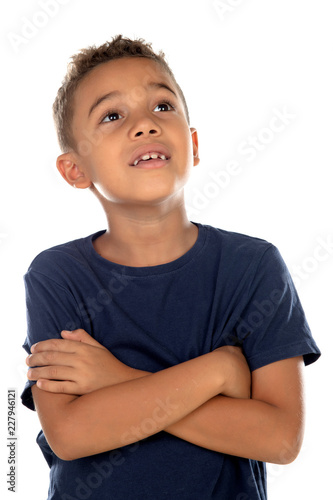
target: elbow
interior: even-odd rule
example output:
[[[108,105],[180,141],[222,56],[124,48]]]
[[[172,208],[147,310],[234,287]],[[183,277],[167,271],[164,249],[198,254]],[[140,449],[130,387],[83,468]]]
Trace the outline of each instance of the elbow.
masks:
[[[34,384],[32,391],[35,405],[44,434],[48,444],[55,455],[62,460],[67,461],[75,460],[76,458],[80,458],[84,455],[79,456],[79,451],[86,440],[81,438],[86,434],[81,430],[82,425],[78,420],[78,414],[75,410],[75,405],[71,405],[80,397],[72,395],[53,393],[41,390]]]
[[[49,444],[53,452],[60,460],[65,461],[72,461],[77,459],[82,458],[87,455],[81,454],[76,450],[74,445],[70,442],[66,443],[67,444],[57,441],[53,441]]]
[[[296,432],[288,433],[284,433],[281,440],[276,448],[275,457],[274,456],[272,462],[280,465],[287,465],[292,463],[298,456],[300,452],[302,446],[303,438],[303,430],[301,429]]]
[[[54,454],[60,459],[64,461],[70,461],[83,457],[79,455],[78,448],[75,441],[75,434],[67,432],[66,426],[60,426],[56,425],[51,429],[44,429],[44,433],[47,441]]]
[[[80,438],[76,439],[76,435],[68,435],[64,433],[56,438],[54,436],[50,445],[51,449],[58,458],[64,461],[71,461],[88,456],[90,454],[94,454],[88,451],[84,446],[85,440]]]
[[[70,461],[75,460],[82,457],[78,456],[75,452],[75,449],[69,444],[65,445],[61,443],[55,443],[52,447],[51,445],[52,450],[57,457],[63,461]]]
[[[52,448],[52,449],[54,453],[60,460],[65,461],[70,461],[74,460],[79,457],[76,457],[72,454],[68,453],[68,451],[61,448]]]
[[[101,449],[97,447],[91,442],[83,437],[83,433],[81,432],[79,427],[75,433],[71,425],[69,429],[61,429],[61,431],[57,432],[53,430],[50,437],[46,436],[50,447],[55,455],[62,461],[71,461],[97,454],[106,451],[110,451],[118,448],[120,444],[116,446],[101,450]]]
[[[46,438],[50,447],[55,455],[60,459],[64,461],[71,461],[79,458],[75,453],[75,449],[73,445],[70,441],[65,442],[65,439],[62,437],[52,435],[50,436],[46,435]]]
[[[303,411],[289,411],[287,412],[280,413],[281,417],[278,421],[278,425],[273,432],[273,441],[274,455],[271,460],[267,460],[268,462],[275,463],[279,465],[288,465],[295,461],[301,451],[304,435],[305,420]]]
[[[276,463],[280,465],[286,465],[290,464],[294,461],[295,461],[299,454],[301,449],[301,443],[299,443],[297,439],[295,442],[284,440],[282,443],[282,447],[279,452],[278,456],[278,460],[274,463]]]

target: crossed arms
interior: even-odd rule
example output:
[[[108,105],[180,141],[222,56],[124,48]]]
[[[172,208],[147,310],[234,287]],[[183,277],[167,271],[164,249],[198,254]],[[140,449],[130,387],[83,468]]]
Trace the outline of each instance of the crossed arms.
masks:
[[[111,450],[135,442],[163,430],[192,443],[212,450],[251,459],[282,464],[293,462],[299,452],[303,438],[304,414],[302,372],[303,360],[301,356],[276,362],[253,371],[251,377],[246,361],[239,348],[225,346],[209,353],[153,374],[129,367],[118,360],[105,348],[83,330],[71,332],[61,331],[62,338],[40,342],[32,348],[32,353],[27,359],[28,366],[33,367],[27,377],[38,382],[32,388],[33,397],[42,427],[49,444],[55,453],[63,460],[71,460]]]

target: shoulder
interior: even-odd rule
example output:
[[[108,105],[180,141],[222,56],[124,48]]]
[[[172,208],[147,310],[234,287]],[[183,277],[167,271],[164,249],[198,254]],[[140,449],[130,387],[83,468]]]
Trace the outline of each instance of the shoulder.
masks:
[[[275,245],[264,239],[254,236],[226,230],[208,225],[200,224],[200,225],[207,234],[207,250],[214,250],[219,254],[221,258],[226,259],[231,262],[240,263],[251,265],[259,264],[263,260],[281,258],[279,252]]]
[[[85,267],[89,264],[90,254],[89,250],[90,250],[92,240],[104,232],[105,231],[100,231],[91,235],[54,246],[42,251],[34,258],[29,267],[25,276],[28,276],[36,273],[51,278],[66,275],[67,269],[72,271],[76,268]]]

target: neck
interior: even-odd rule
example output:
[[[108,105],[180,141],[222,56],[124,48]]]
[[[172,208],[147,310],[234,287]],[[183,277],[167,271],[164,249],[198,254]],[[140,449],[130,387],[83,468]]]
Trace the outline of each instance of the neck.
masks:
[[[155,207],[150,207],[139,206],[134,209],[118,205],[110,207],[106,212],[108,225],[108,229],[105,234],[95,240],[94,245],[96,251],[103,257],[113,262],[126,266],[139,267],[153,266],[170,262],[184,255],[195,243],[198,233],[197,227],[188,220],[183,199],[172,206],[166,207],[162,204]]]

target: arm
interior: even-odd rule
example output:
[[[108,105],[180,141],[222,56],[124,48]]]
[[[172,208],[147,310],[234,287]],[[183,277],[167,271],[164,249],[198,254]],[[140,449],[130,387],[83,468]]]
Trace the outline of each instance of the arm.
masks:
[[[236,399],[220,396],[215,397],[208,401],[184,418],[164,429],[170,433],[200,446],[217,451],[239,456],[278,463],[288,463],[295,458],[301,446],[303,427],[302,366],[302,357],[276,362],[254,371],[252,375],[252,400]],[[148,373],[130,369],[121,363],[112,366],[112,370],[106,370],[106,361],[102,364],[100,356],[93,361],[93,354],[90,350],[89,355],[92,370],[89,376],[85,374],[82,378],[84,386],[87,377],[97,389],[101,383],[99,375],[94,382],[93,377],[98,367],[104,364],[103,373],[109,374],[105,377],[105,383],[117,383],[125,379],[144,376]],[[69,335],[63,336],[102,347],[85,332],[81,330]],[[40,380],[45,390],[58,391],[61,383],[48,380]],[[243,385],[242,394],[236,392],[235,387],[229,395],[247,398],[244,381],[246,377],[237,379],[237,386]],[[137,426],[135,433],[138,439],[145,437]],[[62,385],[61,390],[74,390],[69,386]],[[241,368],[241,359],[233,358]],[[80,369],[77,365],[75,372],[79,378]],[[86,368],[89,360],[84,360],[83,364]],[[44,376],[51,374],[44,371]],[[101,354],[100,349],[97,354]]]
[[[213,398],[209,401],[180,421],[168,427],[167,431],[181,438],[201,446],[220,452],[267,462],[283,464],[293,462],[300,450],[303,438],[304,424],[304,413],[302,371],[303,357],[296,357],[273,363],[252,372],[252,399],[236,399],[219,396]]]
[[[231,356],[222,351],[215,351],[153,374],[115,384],[80,396],[47,392],[35,386],[32,389],[36,408],[46,437],[51,447],[61,459],[70,460],[114,449],[137,441],[160,431],[180,420],[217,394],[228,390],[228,385],[233,378],[228,375],[236,369]],[[44,342],[51,346],[63,341],[51,341]],[[36,359],[37,354],[33,354],[30,360]]]

